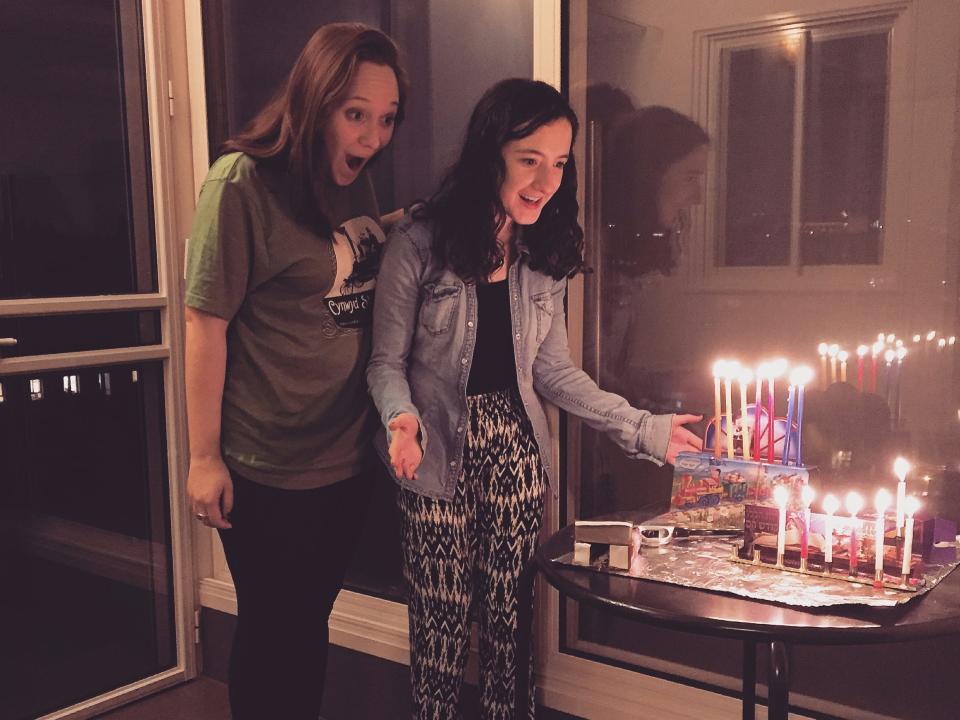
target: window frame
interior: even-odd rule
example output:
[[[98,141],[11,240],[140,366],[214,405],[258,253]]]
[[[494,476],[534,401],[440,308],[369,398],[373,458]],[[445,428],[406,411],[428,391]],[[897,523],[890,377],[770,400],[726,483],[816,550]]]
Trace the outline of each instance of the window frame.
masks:
[[[915,13],[908,12],[912,4],[902,0],[859,9],[801,15],[785,15],[763,21],[697,32],[694,38],[694,119],[706,129],[713,140],[705,181],[704,204],[692,212],[689,235],[690,259],[684,275],[691,292],[785,291],[790,292],[868,292],[900,290],[902,279],[898,269],[908,244],[910,222],[907,190],[910,180],[908,151],[913,131],[909,113],[897,114],[895,108],[913,106],[914,59],[911,40],[916,36]],[[881,240],[881,262],[877,264],[804,266],[799,264],[799,240],[802,191],[803,107],[806,65],[803,51],[798,52],[795,80],[790,264],[782,266],[721,266],[723,247],[725,181],[723,121],[726,114],[723,51],[780,45],[784,36],[797,35],[803,40],[808,31],[812,39],[837,38],[884,32],[889,36],[888,71],[889,80],[882,201],[884,230]]]

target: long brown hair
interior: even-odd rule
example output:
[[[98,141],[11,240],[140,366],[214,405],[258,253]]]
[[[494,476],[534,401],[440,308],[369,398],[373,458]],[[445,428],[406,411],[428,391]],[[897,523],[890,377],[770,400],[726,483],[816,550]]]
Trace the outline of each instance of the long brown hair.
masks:
[[[320,27],[310,38],[278,92],[241,132],[226,141],[221,148],[221,153],[242,152],[256,159],[283,168],[290,176],[292,209],[297,220],[323,236],[328,236],[332,230],[323,199],[316,192],[323,153],[323,127],[349,90],[360,64],[365,61],[389,67],[395,72],[399,90],[399,104],[395,120],[397,125],[402,121],[407,90],[406,75],[400,63],[398,50],[392,39],[380,31],[360,23],[332,23]]]

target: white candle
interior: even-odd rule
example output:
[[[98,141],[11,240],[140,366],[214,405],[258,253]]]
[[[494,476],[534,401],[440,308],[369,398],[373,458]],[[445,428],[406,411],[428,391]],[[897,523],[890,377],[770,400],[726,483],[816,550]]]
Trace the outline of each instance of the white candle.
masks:
[[[821,342],[818,346],[818,352],[820,356],[821,374],[821,389],[825,390],[827,387],[827,357],[829,346],[826,342]]]
[[[733,379],[739,372],[739,363],[735,361],[728,361],[724,367],[724,385],[726,408],[726,440],[727,456],[733,458],[735,454],[734,447],[734,437],[732,391],[732,383]]]
[[[851,525],[850,530],[849,555],[849,575],[856,575],[858,566],[857,539],[857,533],[859,526],[857,515],[863,506],[863,498],[857,493],[852,491],[847,494],[845,501],[845,507],[850,516],[850,521]]]
[[[903,559],[902,564],[902,574],[908,578],[911,572],[911,558],[914,523],[914,514],[919,507],[920,503],[916,497],[910,495],[905,502],[906,522]]]
[[[805,563],[808,557],[811,513],[810,506],[816,494],[813,488],[808,484],[803,486],[801,493],[801,497],[804,505],[804,529],[801,547],[801,558]]]
[[[777,544],[777,564],[782,565],[785,548],[786,516],[786,506],[789,494],[788,488],[784,485],[779,485],[774,488],[774,499],[778,506],[779,510]]]
[[[875,572],[878,580],[882,581],[883,569],[885,522],[885,513],[890,503],[890,493],[885,489],[881,489],[876,493],[875,500],[875,507],[877,514],[875,522]]]
[[[840,382],[847,382],[847,366],[848,352],[844,350],[840,350],[837,357],[838,357],[840,361]]]
[[[904,524],[904,507],[906,492],[905,478],[911,468],[910,464],[904,457],[898,457],[894,463],[893,469],[895,474],[898,478],[896,497],[896,522],[897,532],[899,536]]]
[[[753,371],[748,367],[741,367],[738,379],[740,388],[741,414],[741,431],[743,454],[743,458],[748,459],[751,455],[751,440],[750,425],[748,421],[747,406],[747,389],[753,378]]]
[[[832,562],[833,532],[833,516],[840,506],[839,500],[833,494],[829,494],[824,498],[823,507],[826,513],[825,524],[825,563],[829,566]]]
[[[719,458],[721,454],[720,447],[721,415],[721,378],[724,373],[726,362],[723,360],[717,360],[713,366],[713,370],[715,398],[715,407],[714,420],[715,424],[714,447],[714,456]]]

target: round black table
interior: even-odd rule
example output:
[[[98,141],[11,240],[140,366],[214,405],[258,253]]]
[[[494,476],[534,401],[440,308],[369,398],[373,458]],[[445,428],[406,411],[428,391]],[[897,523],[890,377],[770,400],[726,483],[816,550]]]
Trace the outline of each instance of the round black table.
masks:
[[[960,632],[960,570],[951,573],[926,594],[894,608],[875,608],[848,606],[819,609],[802,609],[692,588],[604,573],[557,563],[551,561],[573,550],[573,528],[570,524],[539,547],[536,564],[551,584],[566,596],[633,620],[678,630],[741,640],[744,645],[743,678],[743,719],[753,719],[756,699],[756,650],[758,642],[769,644],[768,717],[772,720],[786,720],[788,713],[788,647],[792,644],[842,645],[901,642]],[[598,519],[642,522],[659,513],[638,511],[612,514]]]

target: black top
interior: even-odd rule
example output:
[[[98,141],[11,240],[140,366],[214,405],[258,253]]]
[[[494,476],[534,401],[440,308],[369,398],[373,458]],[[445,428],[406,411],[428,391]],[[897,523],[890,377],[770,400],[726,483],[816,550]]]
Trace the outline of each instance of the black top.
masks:
[[[508,280],[477,285],[477,335],[472,366],[467,386],[467,396],[502,391],[516,386],[517,382],[510,310]]]

